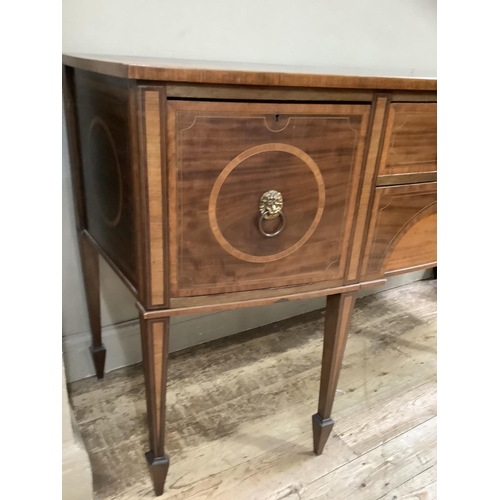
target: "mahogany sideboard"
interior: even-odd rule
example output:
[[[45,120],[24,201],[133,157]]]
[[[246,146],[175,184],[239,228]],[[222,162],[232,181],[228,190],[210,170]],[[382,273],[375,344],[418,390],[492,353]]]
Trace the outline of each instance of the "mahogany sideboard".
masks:
[[[106,351],[101,339],[98,254],[107,261],[135,297],[140,316],[150,447],[146,455],[157,496],[162,494],[169,464],[164,445],[169,322],[171,316],[247,307],[327,295],[327,300],[318,412],[312,418],[314,452],[321,454],[334,424],[331,415],[356,291],[383,283],[388,276],[436,266],[437,176],[436,131],[437,81],[432,79],[306,74],[295,68],[275,67],[138,58],[63,55],[63,81],[77,225],[93,343],[91,350],[98,379],[103,377]]]

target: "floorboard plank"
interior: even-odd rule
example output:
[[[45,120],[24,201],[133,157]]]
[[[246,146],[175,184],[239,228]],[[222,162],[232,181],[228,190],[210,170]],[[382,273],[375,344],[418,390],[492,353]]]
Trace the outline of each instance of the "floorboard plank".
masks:
[[[194,348],[171,356],[167,394],[167,450],[172,461],[163,499],[220,498],[271,500],[300,498],[310,485],[383,446],[396,446],[412,428],[418,428],[436,414],[436,361],[436,281],[423,281],[359,299],[356,304],[339,383],[340,392],[334,404],[334,432],[321,457],[313,456],[310,416],[317,410],[324,312],[315,312]],[[93,465],[95,500],[129,500],[154,497],[143,453],[148,445],[143,375],[140,364],[111,372],[101,383],[91,378],[70,384],[71,401]],[[335,498],[370,498],[352,483],[351,496]],[[393,469],[400,483],[389,486],[405,495],[402,482],[406,476]],[[423,471],[415,467],[415,476]],[[337,482],[339,472],[331,477]]]
[[[412,478],[398,487],[376,500],[437,500],[437,467],[435,463],[432,466]]]
[[[357,500],[374,500],[405,483],[430,467],[436,464],[436,416],[411,430],[387,442],[341,467],[323,476],[319,479],[307,485],[301,492],[301,500],[326,500],[355,498]]]
[[[417,426],[431,418],[437,415],[437,393],[435,380],[425,383],[389,400],[387,403],[353,414],[349,417],[340,419],[334,430],[349,447],[358,454],[362,454]]]

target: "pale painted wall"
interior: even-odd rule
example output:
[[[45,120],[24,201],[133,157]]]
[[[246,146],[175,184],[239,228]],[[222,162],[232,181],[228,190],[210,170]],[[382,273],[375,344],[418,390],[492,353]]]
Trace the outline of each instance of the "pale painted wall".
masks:
[[[430,0],[201,0],[105,0],[63,0],[63,49],[67,51],[103,54],[144,55],[194,59],[322,66],[335,67],[339,71],[377,73],[396,75],[436,76],[436,0]]]
[[[436,0],[361,0],[347,2],[343,0],[161,0],[144,0],[140,2],[129,0],[63,0],[63,52],[134,55],[313,66],[340,73],[375,74],[436,77]],[[63,345],[69,381],[93,374],[87,347],[91,344],[74,226],[65,125],[63,119]],[[172,328],[172,350],[177,349],[322,307],[323,301],[313,300],[234,312],[219,313],[201,317],[176,318]],[[102,262],[102,300],[104,336],[108,349],[107,368],[114,368],[138,361],[140,352],[136,312],[132,297],[106,264]],[[422,273],[393,281],[392,285],[420,277]]]

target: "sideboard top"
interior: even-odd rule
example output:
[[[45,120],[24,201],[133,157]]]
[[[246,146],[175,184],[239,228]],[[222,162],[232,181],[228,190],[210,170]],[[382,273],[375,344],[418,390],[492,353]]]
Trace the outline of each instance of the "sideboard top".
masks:
[[[347,89],[395,90],[420,91],[437,91],[437,82],[436,78],[425,78],[382,76],[340,75],[330,73],[326,67],[316,68],[301,66],[286,66],[248,63],[237,63],[139,57],[94,55],[72,54],[63,54],[62,61],[64,65],[107,75],[130,79],[160,81],[238,85],[338,88]]]

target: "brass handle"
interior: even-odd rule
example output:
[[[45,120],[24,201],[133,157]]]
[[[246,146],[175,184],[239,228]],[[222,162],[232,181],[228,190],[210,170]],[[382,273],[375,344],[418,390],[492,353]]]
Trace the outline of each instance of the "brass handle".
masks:
[[[283,209],[283,199],[282,195],[279,191],[273,190],[269,190],[264,193],[260,198],[259,207],[261,214],[268,213],[263,216],[267,220],[271,220],[276,218],[279,216],[279,212]]]
[[[259,229],[264,236],[269,237],[274,237],[281,233],[285,227],[286,221],[285,217],[282,211],[284,203],[282,194],[278,191],[274,190],[268,190],[260,197],[259,207],[261,214],[259,221]],[[262,226],[264,220],[272,220],[281,216],[282,220],[282,224],[274,233],[267,233]]]

